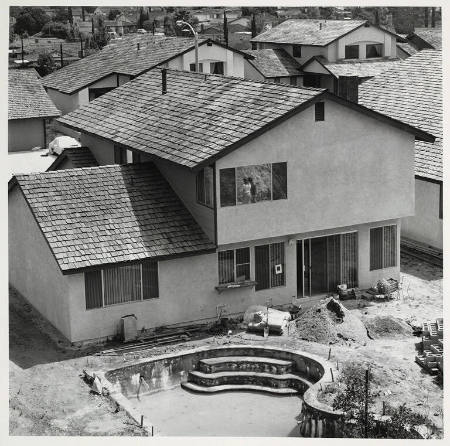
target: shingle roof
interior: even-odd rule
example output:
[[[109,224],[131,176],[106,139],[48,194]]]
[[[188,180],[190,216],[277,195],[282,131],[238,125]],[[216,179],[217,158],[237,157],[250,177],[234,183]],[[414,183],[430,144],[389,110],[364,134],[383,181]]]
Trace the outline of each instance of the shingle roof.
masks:
[[[376,76],[400,63],[400,59],[384,59],[382,60],[346,61],[335,63],[324,62],[323,64],[335,77],[344,76],[357,76],[361,78],[366,78]]]
[[[194,40],[190,38],[155,36],[147,34],[136,34],[125,37],[113,44],[109,44],[100,51],[52,73],[43,78],[43,83],[46,87],[58,90],[67,94],[71,94],[112,73],[120,73],[135,76],[194,47]],[[139,42],[140,49],[136,50]],[[200,43],[204,42],[200,38]]]
[[[149,258],[182,255],[216,249],[214,244],[209,240],[157,169],[152,163],[117,165],[55,171],[28,175],[18,175],[16,179],[62,271],[67,272],[78,269],[122,262],[137,261]]]
[[[437,140],[433,143],[420,141],[416,141],[415,170],[417,175],[441,181],[443,177],[442,166],[442,130],[443,114],[442,91],[442,56],[441,51],[431,50],[423,50],[397,64],[391,69],[364,83],[360,87],[360,103],[368,107],[435,135]]]
[[[37,73],[34,69],[13,69],[8,71],[8,120],[19,119],[56,117],[61,114],[49,97],[46,92]]]
[[[407,42],[397,42],[397,47],[401,49],[405,52],[410,56],[414,54],[418,51],[411,43]]]
[[[266,42],[281,43],[298,44],[318,46],[325,46],[346,34],[364,25],[366,20],[330,20],[308,19],[291,19],[285,21],[273,28],[264,32],[252,39],[252,42]]]
[[[91,167],[98,166],[98,163],[94,156],[88,147],[74,147],[70,148],[65,148],[62,152],[55,160],[46,171],[58,170],[58,167],[66,160],[70,161],[73,167],[71,168],[78,168]]]
[[[433,49],[440,50],[442,49],[442,28],[415,28],[413,33],[419,37],[433,47]]]
[[[183,71],[167,70],[167,94],[161,95],[161,69],[154,69],[98,98],[90,103],[62,117],[57,121],[80,131],[95,134],[130,148],[142,151],[190,167],[194,167],[248,137],[268,124],[286,114],[322,93],[322,89],[298,88],[267,82],[259,82],[237,78],[192,73]]]
[[[260,50],[246,50],[245,52],[255,57],[256,58],[248,62],[252,65],[266,78],[275,77],[291,76],[300,74],[300,64],[283,49],[262,49]]]

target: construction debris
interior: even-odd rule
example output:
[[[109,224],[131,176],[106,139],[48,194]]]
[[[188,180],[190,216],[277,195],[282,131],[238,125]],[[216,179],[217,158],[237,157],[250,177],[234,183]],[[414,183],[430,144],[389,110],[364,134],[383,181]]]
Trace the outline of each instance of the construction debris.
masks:
[[[443,318],[439,318],[434,322],[424,322],[422,328],[422,354],[416,356],[416,362],[431,374],[435,374],[443,376]]]
[[[278,334],[282,334],[287,327],[291,318],[290,313],[259,305],[255,305],[249,307],[244,314],[244,323],[247,323],[247,331],[263,331],[265,327],[269,326],[269,331]]]
[[[295,320],[290,323],[289,330],[290,335],[304,340],[326,344],[341,344],[356,343],[361,345],[365,345],[369,339],[366,328],[361,320],[336,299],[331,297],[321,301],[316,305],[309,309]]]
[[[402,320],[398,318],[394,317],[390,315],[380,315],[374,317],[368,318],[364,318],[363,321],[366,327],[371,338],[375,339],[378,338],[388,337],[403,336],[412,336],[412,328],[406,323]]]

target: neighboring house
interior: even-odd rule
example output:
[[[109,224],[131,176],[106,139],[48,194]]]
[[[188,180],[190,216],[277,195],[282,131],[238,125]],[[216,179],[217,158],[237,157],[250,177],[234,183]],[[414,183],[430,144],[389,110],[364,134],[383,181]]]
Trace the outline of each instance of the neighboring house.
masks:
[[[431,49],[442,50],[442,28],[415,28],[415,31],[409,34],[405,39],[414,46],[418,50],[427,49]]]
[[[122,13],[113,20],[105,20],[104,24],[107,31],[110,32],[116,32],[120,36],[128,34],[137,30],[137,23],[126,18],[124,14]]]
[[[195,47],[193,38],[162,37],[143,34],[127,36],[113,44],[108,45],[100,51],[62,69],[54,72],[43,78],[43,83],[48,93],[63,114],[70,112],[115,88],[157,66],[165,66],[182,70],[195,70]],[[206,39],[199,42],[199,71],[242,77],[244,76],[244,59],[251,56],[218,43]]]
[[[283,49],[264,49],[262,50],[246,50],[245,53],[252,55],[255,59],[249,59],[245,61],[245,70],[244,75],[246,79],[261,80],[266,80],[278,83],[284,83],[292,85],[302,85],[302,74],[299,63]]]
[[[46,138],[46,121],[53,119],[61,114],[45,90],[37,73],[34,69],[10,69],[8,72],[8,151],[23,151],[38,147],[45,147],[47,143]]]
[[[351,76],[360,76],[361,71],[360,62],[367,60],[376,61],[380,64],[384,62],[397,57],[397,35],[381,27],[372,24],[364,20],[290,19],[267,31],[250,40],[257,45],[257,49],[269,49],[282,48],[300,63],[305,74],[303,78],[304,86],[327,88],[331,91],[337,92],[335,84],[336,76],[323,66],[327,63],[337,64],[344,61],[350,65],[345,68],[348,72],[352,63],[356,65]]]
[[[319,89],[295,88],[285,85],[174,70],[154,69],[59,119],[60,123],[81,133],[81,143],[89,148],[101,166],[17,177],[10,182],[9,203],[10,282],[72,342],[116,336],[122,315],[136,315],[138,329],[214,320],[224,304],[229,315],[242,314],[251,304],[265,304],[270,297],[274,305],[290,304],[296,296],[324,295],[341,283],[367,288],[383,277],[399,278],[399,245],[400,219],[414,214],[414,139],[433,141],[432,135]]]
[[[413,55],[391,69],[363,84],[360,88],[360,102],[366,106],[428,132],[436,136],[435,142],[416,141],[415,154],[415,215],[402,220],[402,235],[442,250],[443,244],[443,144],[442,136],[443,126],[442,83],[442,51],[424,49]]]

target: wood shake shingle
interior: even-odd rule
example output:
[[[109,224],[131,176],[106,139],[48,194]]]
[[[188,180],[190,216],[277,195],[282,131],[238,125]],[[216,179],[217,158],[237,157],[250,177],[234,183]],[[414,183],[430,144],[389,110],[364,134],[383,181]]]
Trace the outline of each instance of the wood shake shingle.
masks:
[[[248,62],[252,65],[266,78],[276,77],[297,76],[301,74],[300,65],[298,62],[283,49],[263,49],[259,50],[246,50],[245,52],[255,57],[256,58]]]
[[[114,263],[138,261],[145,259],[175,256],[214,250],[215,246],[207,237],[155,166],[151,163],[116,165],[55,171],[28,175],[18,175],[11,181],[20,187],[60,267],[63,272]]]

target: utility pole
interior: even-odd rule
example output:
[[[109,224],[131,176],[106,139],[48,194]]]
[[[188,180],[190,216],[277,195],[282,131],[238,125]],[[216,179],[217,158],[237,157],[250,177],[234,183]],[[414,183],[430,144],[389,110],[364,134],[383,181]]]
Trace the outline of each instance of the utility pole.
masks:
[[[23,68],[24,64],[24,54],[23,39],[23,35],[21,35],[21,53],[22,63],[21,65]]]
[[[223,27],[224,39],[226,47],[228,47],[228,28],[226,12],[224,9]]]
[[[84,57],[83,50],[83,43],[81,33],[80,35],[80,43],[81,51],[80,55],[82,59]]]
[[[368,438],[368,407],[369,387],[369,369],[366,370],[365,379],[365,407],[364,411],[365,427],[365,438]]]

